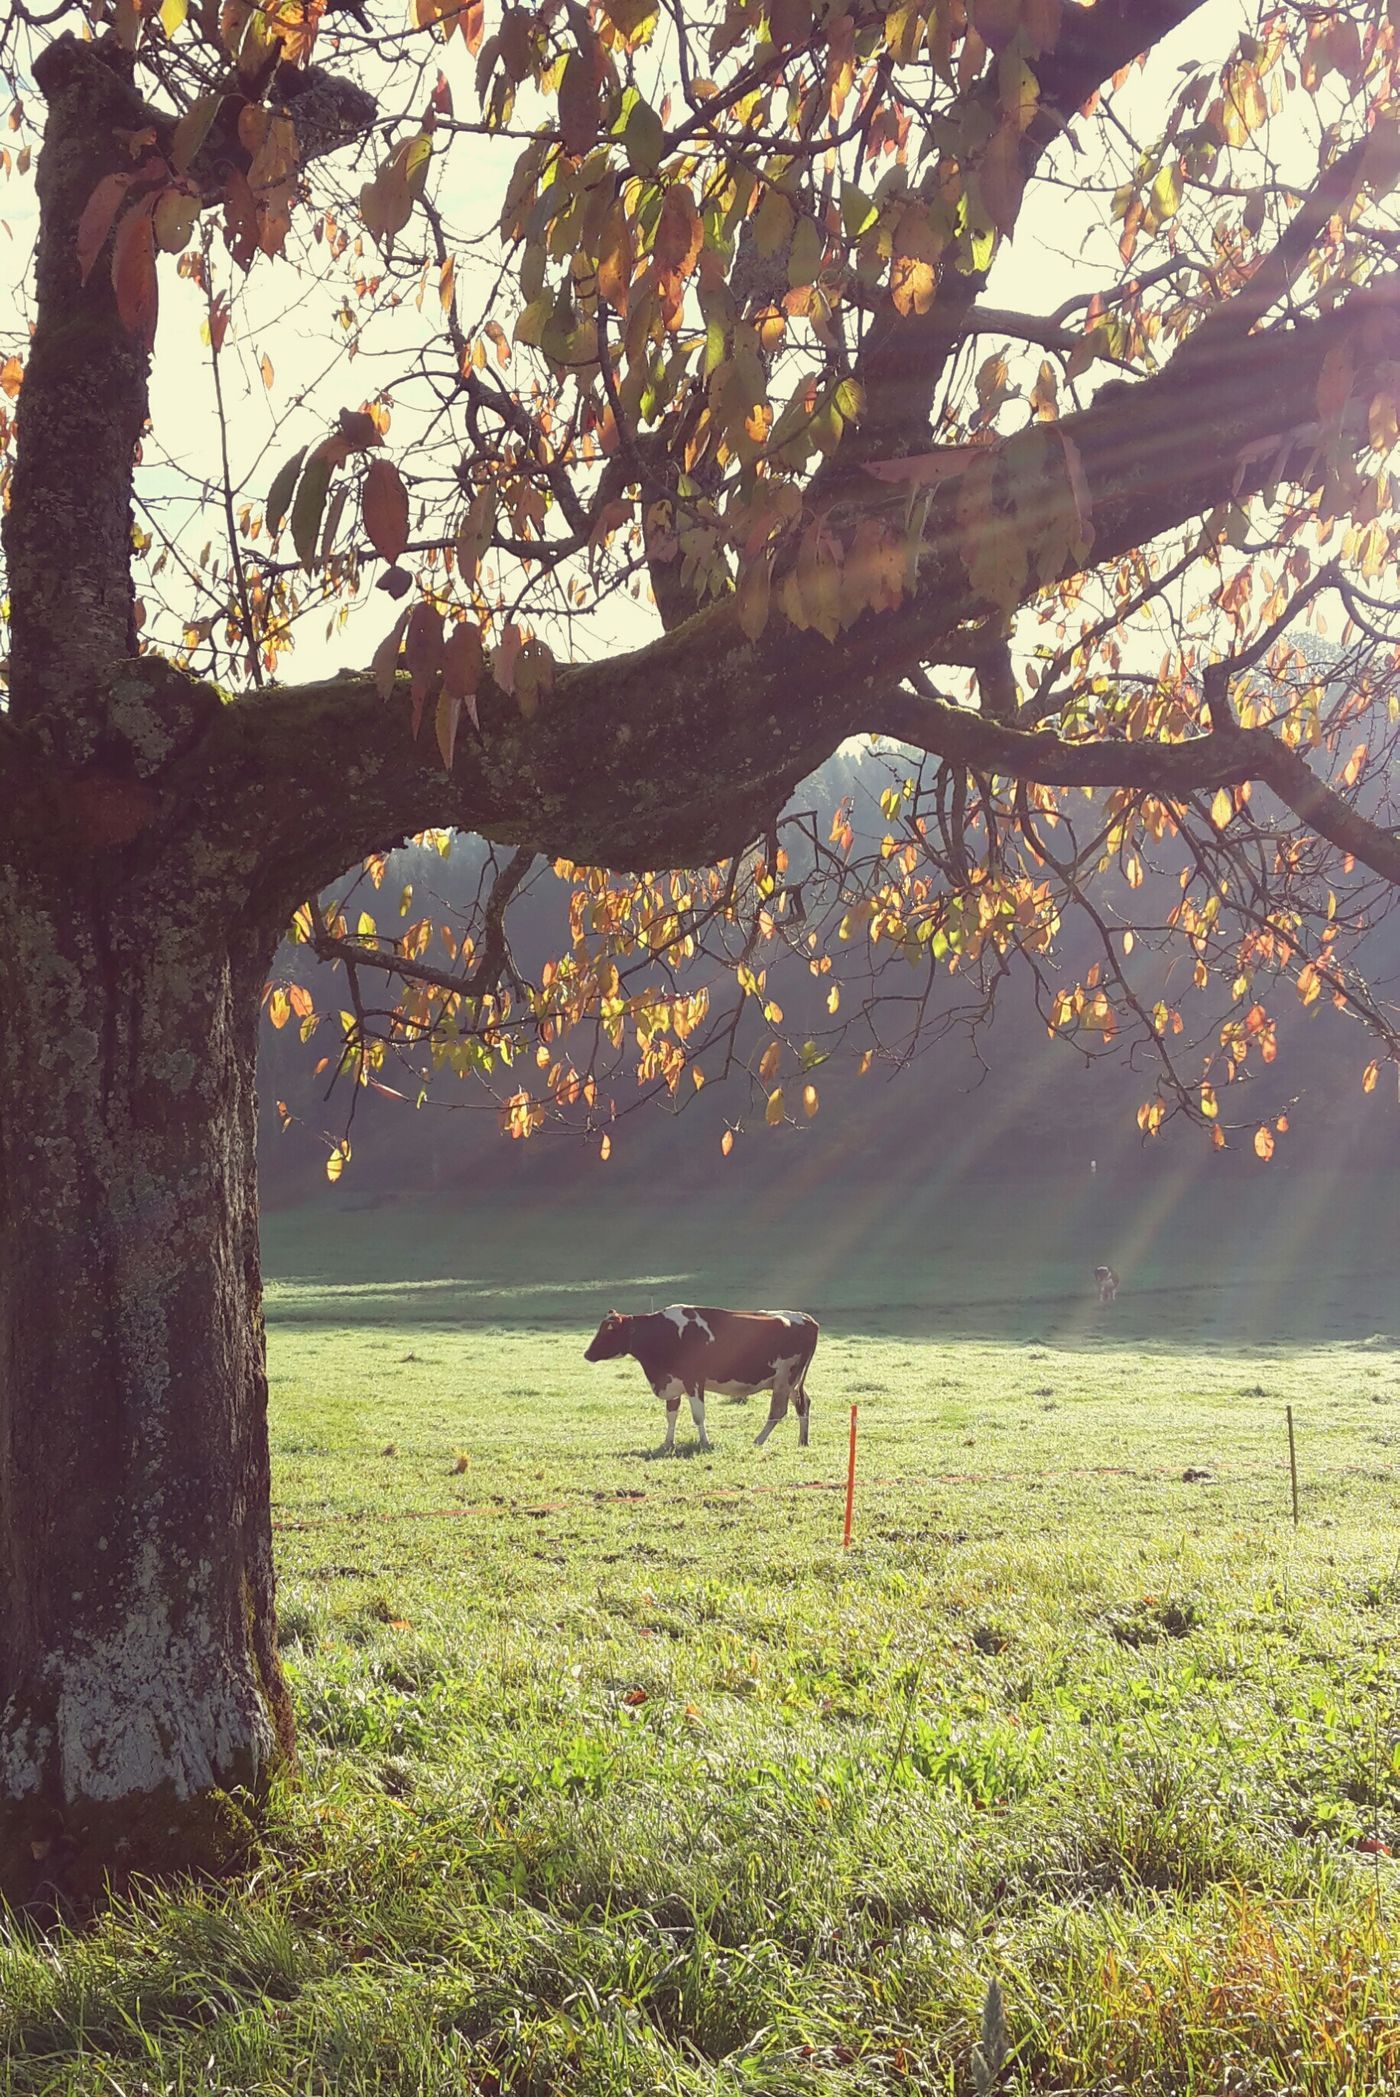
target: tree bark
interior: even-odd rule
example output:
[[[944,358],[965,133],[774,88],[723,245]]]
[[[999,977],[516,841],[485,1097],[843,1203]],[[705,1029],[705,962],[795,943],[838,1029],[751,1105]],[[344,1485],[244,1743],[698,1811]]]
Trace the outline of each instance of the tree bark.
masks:
[[[0,1013],[0,1888],[13,1897],[42,1895],[47,1883],[81,1899],[134,1871],[223,1867],[245,1848],[247,1806],[291,1747],[290,1711],[275,1647],[264,1348],[256,1221],[254,1065],[259,992],[271,954],[268,933],[228,928],[227,896],[190,866],[156,858],[134,871],[134,849],[117,845],[79,858],[51,847],[0,860],[0,950],[7,964]]]

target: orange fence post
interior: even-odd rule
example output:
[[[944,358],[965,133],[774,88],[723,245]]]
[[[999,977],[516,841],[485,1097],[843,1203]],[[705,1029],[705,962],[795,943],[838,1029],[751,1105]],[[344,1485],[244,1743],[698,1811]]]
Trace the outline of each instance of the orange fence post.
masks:
[[[850,1429],[848,1471],[843,1538],[843,1548],[849,1548],[851,1542],[855,1486],[858,1406],[853,1404],[850,1410]]]

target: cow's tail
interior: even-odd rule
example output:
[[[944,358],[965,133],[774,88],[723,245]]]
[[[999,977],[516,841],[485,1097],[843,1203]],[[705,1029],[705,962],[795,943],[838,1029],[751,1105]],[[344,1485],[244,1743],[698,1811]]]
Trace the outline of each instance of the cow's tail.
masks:
[[[815,1320],[809,1320],[810,1328],[810,1337],[805,1356],[802,1362],[795,1380],[794,1393],[807,1398],[806,1381],[820,1336],[820,1329]]]

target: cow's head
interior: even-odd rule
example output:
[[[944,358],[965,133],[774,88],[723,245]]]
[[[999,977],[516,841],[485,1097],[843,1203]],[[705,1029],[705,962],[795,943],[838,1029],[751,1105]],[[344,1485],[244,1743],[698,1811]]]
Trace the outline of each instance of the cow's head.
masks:
[[[585,1360],[592,1362],[615,1358],[627,1352],[628,1327],[631,1321],[626,1316],[611,1310],[600,1326],[593,1340],[585,1352]]]

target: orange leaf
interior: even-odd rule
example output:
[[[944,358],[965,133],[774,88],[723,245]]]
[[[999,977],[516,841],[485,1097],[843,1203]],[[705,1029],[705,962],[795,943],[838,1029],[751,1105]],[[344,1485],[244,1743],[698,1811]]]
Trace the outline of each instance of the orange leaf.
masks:
[[[76,242],[76,253],[82,282],[86,281],[110,231],[117,212],[135,177],[129,171],[105,175],[93,191],[79,219]]]
[[[1261,1126],[1256,1130],[1253,1142],[1255,1153],[1260,1159],[1267,1162],[1274,1155],[1275,1139],[1272,1130],[1266,1126]]]
[[[391,564],[396,563],[406,548],[408,540],[409,504],[407,492],[397,468],[388,459],[375,459],[366,473],[362,497],[362,513],[365,531],[377,553]]]
[[[461,621],[452,627],[443,650],[443,690],[466,708],[474,726],[479,726],[476,695],[484,666],[484,651],[480,630],[472,621]]]
[[[157,324],[158,298],[153,221],[154,197],[129,210],[119,224],[113,246],[111,272],[119,317],[126,331],[148,352],[153,348]]]
[[[702,245],[703,229],[690,189],[683,183],[674,183],[667,189],[654,240],[655,258],[660,268],[687,278],[694,269]]]
[[[936,268],[942,244],[935,236],[926,205],[912,200],[904,209],[894,229],[890,283],[892,303],[902,316],[926,313],[932,304],[936,282]]]

